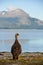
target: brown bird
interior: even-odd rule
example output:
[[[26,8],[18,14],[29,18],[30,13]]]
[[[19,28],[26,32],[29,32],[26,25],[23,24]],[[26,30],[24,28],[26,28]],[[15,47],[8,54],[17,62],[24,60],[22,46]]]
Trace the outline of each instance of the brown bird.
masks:
[[[13,60],[19,59],[18,58],[19,54],[21,54],[21,46],[18,40],[18,38],[19,34],[17,32],[15,35],[15,41],[13,45],[12,44],[11,52],[13,56]]]

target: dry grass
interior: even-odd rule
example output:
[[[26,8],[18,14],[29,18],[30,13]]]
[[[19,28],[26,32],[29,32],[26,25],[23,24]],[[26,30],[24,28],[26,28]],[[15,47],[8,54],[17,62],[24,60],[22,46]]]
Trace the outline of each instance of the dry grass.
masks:
[[[27,57],[23,56],[19,56],[19,59],[17,60],[8,59],[10,60],[6,59],[7,60],[3,59],[1,60],[0,58],[0,65],[43,65],[43,54],[40,55],[36,54],[38,55],[33,56],[35,55],[31,55]]]
[[[43,65],[43,59],[38,60],[40,59],[35,60],[37,59],[32,59],[34,60],[29,61],[31,60],[0,60],[0,65]]]

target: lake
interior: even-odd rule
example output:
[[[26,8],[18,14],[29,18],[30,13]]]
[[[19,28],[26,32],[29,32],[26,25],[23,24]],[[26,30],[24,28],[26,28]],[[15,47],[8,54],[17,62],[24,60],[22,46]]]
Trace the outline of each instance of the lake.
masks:
[[[22,52],[43,52],[43,30],[39,30],[31,29],[0,29],[0,52],[4,52],[2,51],[6,52],[4,51],[9,52],[10,52],[12,44],[14,43],[15,39],[15,33],[19,33],[19,38],[18,36],[19,43],[20,43],[22,48]]]

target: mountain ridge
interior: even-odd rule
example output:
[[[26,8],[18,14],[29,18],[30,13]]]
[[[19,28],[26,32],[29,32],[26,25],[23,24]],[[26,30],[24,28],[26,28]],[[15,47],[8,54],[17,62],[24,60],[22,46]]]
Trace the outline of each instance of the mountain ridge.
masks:
[[[32,18],[31,16],[21,9],[15,9],[17,10],[9,11],[4,11],[0,12],[0,29],[43,29],[43,21],[36,18]]]

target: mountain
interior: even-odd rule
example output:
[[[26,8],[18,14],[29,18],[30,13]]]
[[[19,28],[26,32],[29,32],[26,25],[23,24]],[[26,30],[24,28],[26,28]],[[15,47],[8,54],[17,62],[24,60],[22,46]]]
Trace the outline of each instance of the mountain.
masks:
[[[0,29],[43,29],[43,21],[35,18],[30,17],[29,14],[28,14],[21,9],[15,9],[17,10],[9,11],[0,11]]]

